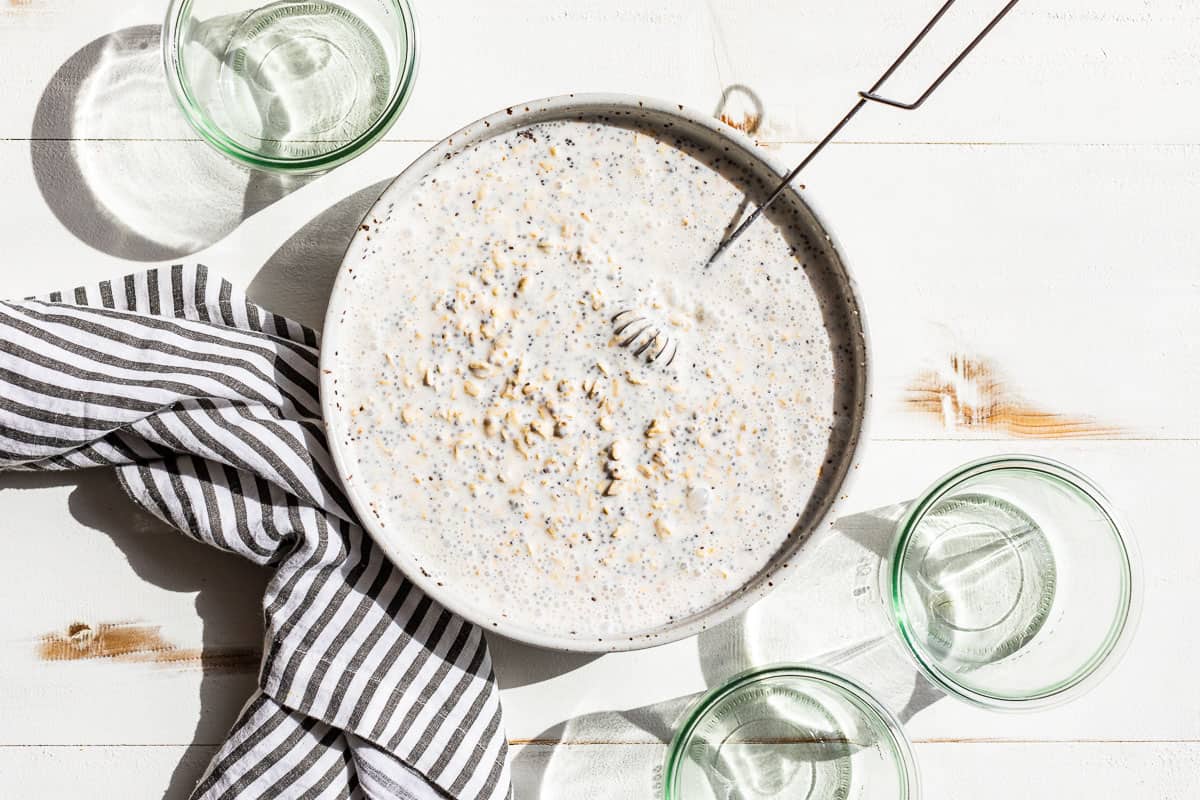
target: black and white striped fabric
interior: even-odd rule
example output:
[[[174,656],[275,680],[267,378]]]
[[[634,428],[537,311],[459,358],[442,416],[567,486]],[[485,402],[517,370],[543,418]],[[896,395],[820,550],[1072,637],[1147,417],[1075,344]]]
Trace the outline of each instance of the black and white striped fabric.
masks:
[[[208,800],[242,798],[453,798],[493,800],[510,796],[505,740],[490,658],[480,630],[442,608],[404,579],[359,527],[335,475],[327,449],[318,400],[317,338],[313,331],[258,307],[203,267],[174,266],[39,299],[0,303],[0,468],[51,471],[113,465],[133,500],[195,539],[274,568],[263,605],[266,633],[260,692],[252,697],[192,797]]]

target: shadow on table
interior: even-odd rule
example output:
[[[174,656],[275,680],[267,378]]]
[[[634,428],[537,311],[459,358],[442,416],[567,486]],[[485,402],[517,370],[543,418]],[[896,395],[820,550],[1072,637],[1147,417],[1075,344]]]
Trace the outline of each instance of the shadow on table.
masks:
[[[200,714],[190,744],[203,746],[221,743],[256,684],[258,657],[245,643],[263,640],[261,602],[269,573],[233,555],[222,552],[184,536],[132,503],[124,494],[112,469],[98,469],[69,473],[7,473],[0,476],[0,491],[74,486],[68,501],[70,513],[79,523],[109,537],[126,558],[139,579],[171,592],[195,594],[195,610],[203,625],[199,706]],[[163,796],[164,800],[185,800],[207,766],[208,756],[185,751]],[[155,611],[150,609],[143,620],[89,620],[87,607],[78,608],[80,618],[95,622],[155,622]],[[48,562],[44,567],[50,575],[56,567]],[[64,627],[73,620],[63,619]]]
[[[698,636],[699,661],[706,684],[710,688],[749,668],[783,661],[803,663],[835,669],[859,681],[905,724],[943,696],[920,675],[895,640],[880,592],[880,571],[903,506],[896,505],[845,517],[807,542],[799,552],[792,577],[742,615]],[[540,733],[533,746],[522,749],[513,760],[519,800],[553,799],[568,785],[576,797],[610,798],[613,770],[637,771],[638,797],[661,796],[661,765],[665,746],[698,693],[632,709],[598,712],[571,718]],[[604,747],[604,757],[616,760],[598,769],[594,758],[587,757],[588,743],[638,745],[626,748]],[[556,748],[548,743],[560,741],[578,742],[578,748]]]
[[[364,217],[390,182],[390,177],[367,187],[343,199],[309,221],[275,252],[250,282],[246,292],[251,299],[269,309],[315,329],[321,327],[334,282],[346,249]]]
[[[225,237],[245,219],[303,185],[307,178],[251,171],[222,156],[198,138],[175,103],[166,80],[161,52],[161,28],[155,24],[127,28],[99,38],[76,53],[62,65],[43,91],[32,126],[31,157],[35,178],[45,201],[62,224],[84,243],[105,253],[125,259],[141,261],[167,260],[194,253]]]
[[[487,633],[486,637],[492,657],[498,686],[501,690],[517,688],[538,683],[573,671],[599,658],[601,654],[556,651],[533,647],[493,633]]]
[[[263,641],[262,604],[269,572],[232,554],[221,552],[182,534],[136,506],[124,494],[113,470],[93,470],[78,474],[78,485],[69,498],[69,511],[78,522],[110,537],[141,580],[171,592],[195,593],[195,610],[203,625],[199,712],[192,744],[219,744],[256,686],[259,658],[238,658],[231,667],[220,654],[245,648],[246,641]],[[207,764],[207,759],[182,759],[162,797],[167,800],[188,798]]]

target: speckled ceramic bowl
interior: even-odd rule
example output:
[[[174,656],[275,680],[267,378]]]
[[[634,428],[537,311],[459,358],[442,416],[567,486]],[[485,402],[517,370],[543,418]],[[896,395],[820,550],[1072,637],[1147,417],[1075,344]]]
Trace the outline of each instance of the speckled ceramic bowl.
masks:
[[[423,574],[400,532],[382,528],[368,510],[350,469],[344,433],[334,421],[335,384],[339,368],[339,341],[344,335],[340,320],[354,309],[356,291],[362,291],[361,282],[353,282],[345,265],[360,263],[370,234],[362,228],[350,244],[335,285],[326,318],[321,356],[321,393],[330,447],[348,494],[367,531],[417,586],[448,608],[491,631],[533,645],[557,649],[598,652],[640,649],[692,636],[740,612],[766,594],[787,575],[794,554],[820,525],[826,524],[855,467],[870,395],[866,329],[854,283],[831,237],[809,205],[792,191],[776,202],[771,214],[787,214],[805,248],[810,279],[824,299],[825,327],[848,332],[833,344],[839,349],[836,404],[840,411],[818,484],[786,543],[757,575],[702,611],[649,629],[608,634],[587,630],[584,619],[576,636],[562,636],[515,624],[482,606],[469,593],[439,584]],[[742,134],[698,112],[663,101],[619,95],[595,94],[563,96],[514,105],[465,127],[425,153],[396,178],[376,204],[384,207],[404,196],[438,164],[483,141],[536,123],[583,117],[606,119],[623,125],[636,124],[689,142],[731,160],[748,175],[739,187],[754,201],[763,198],[788,170]],[[372,209],[367,218],[387,216]]]

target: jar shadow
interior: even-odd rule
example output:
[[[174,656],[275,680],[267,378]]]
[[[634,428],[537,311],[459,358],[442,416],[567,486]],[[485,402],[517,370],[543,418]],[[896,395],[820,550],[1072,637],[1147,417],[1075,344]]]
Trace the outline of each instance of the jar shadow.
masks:
[[[231,162],[202,141],[187,123],[171,95],[161,59],[161,28],[155,24],[122,29],[91,42],[66,60],[46,86],[36,109],[30,139],[32,167],[39,190],[54,215],[72,234],[92,248],[120,258],[143,262],[167,260],[195,253],[224,238],[244,220],[305,184],[309,178],[254,171]]]
[[[698,653],[705,684],[711,689],[747,669],[785,661],[833,669],[857,681],[904,724],[944,696],[919,673],[897,639],[880,592],[880,577],[897,523],[905,508],[903,503],[843,517],[812,537],[797,554],[791,578],[743,614],[698,636]],[[662,761],[675,730],[700,693],[695,693],[636,708],[598,712],[574,717],[547,729],[520,749],[512,761],[516,795],[521,798],[554,798],[569,790],[571,795],[601,798],[662,796]]]
[[[840,518],[824,531],[816,534],[798,553],[793,577],[744,614],[701,636],[701,664],[708,686],[717,685],[747,668],[784,661],[799,662],[837,670],[856,680],[905,723],[943,695],[924,678],[901,645],[882,593],[882,575],[897,524],[907,504],[896,504]]]

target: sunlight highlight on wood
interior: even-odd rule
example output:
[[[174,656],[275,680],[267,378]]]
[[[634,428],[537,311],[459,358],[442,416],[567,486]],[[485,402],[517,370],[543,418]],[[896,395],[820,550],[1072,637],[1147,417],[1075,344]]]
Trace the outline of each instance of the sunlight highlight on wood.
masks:
[[[997,432],[1021,438],[1117,438],[1124,433],[1121,428],[1098,421],[1088,416],[1066,414],[1045,410],[1027,401],[1009,385],[994,365],[989,360],[954,353],[946,366],[920,373],[907,388],[905,404],[910,410],[936,418],[947,431],[982,431]]]

